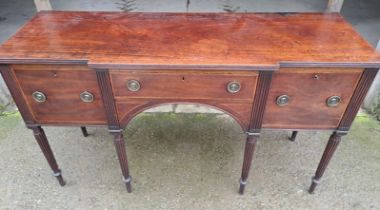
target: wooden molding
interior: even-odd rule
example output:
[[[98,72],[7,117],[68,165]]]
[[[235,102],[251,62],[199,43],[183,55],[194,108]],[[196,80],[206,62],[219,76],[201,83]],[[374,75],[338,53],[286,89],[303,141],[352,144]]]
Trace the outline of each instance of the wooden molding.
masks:
[[[117,116],[117,112],[116,108],[112,91],[112,86],[111,86],[109,73],[107,69],[98,69],[94,70],[96,71],[98,82],[101,93],[105,111],[108,123],[109,130],[112,131],[116,131],[120,130],[120,126],[119,121]]]
[[[252,108],[251,121],[249,128],[249,132],[252,133],[260,133],[261,128],[262,126],[262,122],[265,110],[266,104],[267,99],[270,87],[273,72],[267,72],[261,71],[259,75],[255,94]]]

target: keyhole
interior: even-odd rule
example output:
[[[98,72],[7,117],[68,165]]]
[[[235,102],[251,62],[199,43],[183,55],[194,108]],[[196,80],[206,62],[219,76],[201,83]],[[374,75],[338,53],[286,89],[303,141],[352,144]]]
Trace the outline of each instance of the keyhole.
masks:
[[[183,81],[185,81],[185,77],[183,75],[182,80]]]

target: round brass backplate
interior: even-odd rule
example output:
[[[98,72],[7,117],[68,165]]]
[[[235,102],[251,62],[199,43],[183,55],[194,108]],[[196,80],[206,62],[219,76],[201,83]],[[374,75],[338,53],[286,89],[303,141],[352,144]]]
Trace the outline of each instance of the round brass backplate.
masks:
[[[234,81],[230,82],[227,85],[227,91],[230,93],[236,93],[240,91],[241,87],[241,86],[240,82]]]
[[[278,96],[276,100],[276,104],[279,106],[284,106],[288,104],[290,100],[290,97],[287,95],[280,95],[282,96]]]
[[[90,103],[93,102],[94,98],[93,94],[87,91],[85,91],[81,93],[80,96],[81,100],[86,103]]]
[[[339,105],[341,101],[341,97],[339,96],[332,96],[328,98],[326,102],[327,106],[332,107],[338,106]]]
[[[126,85],[128,90],[134,92],[139,91],[141,87],[141,86],[139,82],[140,81],[134,80],[128,80]]]
[[[45,102],[47,98],[45,94],[44,93],[39,91],[36,91],[32,93],[32,97],[36,102],[41,103]]]

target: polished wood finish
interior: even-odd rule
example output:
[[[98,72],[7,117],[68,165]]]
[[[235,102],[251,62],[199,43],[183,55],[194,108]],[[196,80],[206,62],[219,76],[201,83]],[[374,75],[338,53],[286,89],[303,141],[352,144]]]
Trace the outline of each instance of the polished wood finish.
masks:
[[[311,129],[336,129],[349,103],[354,90],[362,74],[363,69],[350,69],[349,71],[344,69],[330,69],[313,68],[309,69],[284,69],[273,74],[273,81],[270,89],[265,113],[263,123],[263,128]],[[341,96],[341,103],[335,107],[330,107],[326,105],[326,101],[331,96]],[[290,99],[288,104],[284,106],[278,106],[275,99],[282,95],[288,95]]]
[[[252,133],[260,133],[265,110],[270,87],[271,85],[272,78],[273,72],[267,72],[261,71],[260,74],[257,86],[257,88],[252,108],[250,125],[249,126],[249,132]]]
[[[210,13],[137,13],[44,11],[39,13],[14,36],[0,47],[0,62],[5,63],[89,63],[91,67],[102,68],[108,68],[112,66],[131,68],[176,69],[239,69],[272,70],[291,66],[304,67],[316,65],[320,67],[346,66],[375,67],[379,66],[380,55],[374,52],[372,47],[337,13],[250,13],[232,14]]]
[[[205,71],[177,71],[173,72],[151,71],[138,71],[112,70],[110,73],[113,90],[116,100],[123,97],[134,98],[146,98],[153,99],[157,98],[162,99],[202,99],[225,100],[246,100],[248,103],[252,101],[256,86],[257,76],[257,72],[238,72],[234,73],[230,71],[215,72]],[[141,86],[141,90],[133,92],[127,89],[126,84],[128,80],[137,80]],[[228,83],[233,81],[241,83],[241,88],[239,92],[235,93],[229,93],[227,90]]]
[[[104,108],[106,113],[108,124],[109,130],[114,131],[119,131],[120,129],[119,118],[118,120],[117,113],[115,103],[113,96],[111,84],[109,75],[108,70],[104,69],[97,69],[96,72],[99,87],[101,91],[102,99],[104,104]]]
[[[207,105],[224,111],[236,120],[247,135],[239,192],[243,194],[247,182],[255,147],[262,129],[278,129],[295,130],[290,140],[295,140],[298,129],[333,130],[309,191],[314,191],[343,135],[347,132],[380,66],[380,56],[339,14],[327,13],[258,13],[230,14],[208,13],[128,13],[106,12],[73,12],[53,11],[39,13],[18,32],[0,47],[0,71],[19,109],[28,128],[32,129],[37,141],[60,184],[64,184],[61,174],[41,125],[69,125],[80,126],[84,137],[88,134],[85,126],[94,125],[108,126],[109,132],[114,135],[114,142],[127,191],[131,193],[131,181],[123,132],[129,121],[139,113],[149,108],[168,103],[191,103]],[[31,96],[34,91],[42,91],[48,97],[44,103],[38,103]],[[241,90],[233,94],[227,91],[228,82],[240,82]],[[341,99],[339,106],[330,107],[326,105],[326,99],[338,95]],[[127,90],[126,83],[131,79],[139,81],[140,87],[138,91]],[[287,95],[291,98],[286,106],[278,106],[276,101],[279,95]],[[95,100],[86,103],[80,96],[85,90],[93,94]]]
[[[77,66],[72,68],[76,70],[71,70],[71,66],[62,67],[58,67],[54,65],[40,66],[40,71],[33,67],[13,65],[11,67],[19,84],[28,105],[34,117],[35,123],[45,124],[52,123],[65,124],[70,124],[74,123],[79,124],[102,125],[106,124],[106,118],[100,93],[98,86],[95,72],[84,66],[79,67]],[[90,103],[82,102],[79,95],[84,91],[88,91],[94,95],[94,101]],[[33,91],[40,91],[46,95],[46,101],[42,103],[35,101],[32,97]]]

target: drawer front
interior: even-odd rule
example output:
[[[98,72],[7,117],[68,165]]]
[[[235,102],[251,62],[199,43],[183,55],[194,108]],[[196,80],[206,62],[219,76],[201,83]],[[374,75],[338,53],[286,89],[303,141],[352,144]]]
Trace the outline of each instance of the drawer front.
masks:
[[[135,98],[153,98],[176,99],[208,99],[253,100],[257,77],[257,73],[255,72],[225,72],[209,71],[211,72],[199,71],[170,71],[164,72],[142,71],[112,70],[110,71],[114,94],[116,99],[124,97]],[[240,84],[240,90],[234,93],[229,92],[227,86],[232,82],[236,82]],[[128,81],[136,81],[140,84],[140,89],[136,91],[129,90],[127,86]]]
[[[97,83],[96,75],[94,71],[85,67],[69,66],[54,66],[42,65],[40,66],[14,65],[13,70],[23,92],[25,98],[33,114],[35,119],[38,123],[47,124],[106,124],[106,119],[100,92]],[[47,96],[45,102],[38,102],[31,96],[37,91]],[[82,101],[80,94],[86,91],[93,95],[93,102],[86,102]]]
[[[263,123],[263,128],[280,128],[289,129],[293,128],[308,129],[333,129],[337,128],[350,100],[357,83],[362,73],[362,69],[321,69],[315,68],[308,69],[299,68],[295,69],[282,69],[273,75],[272,83],[268,97]],[[340,103],[335,106],[327,106],[327,99],[332,96],[340,96]],[[289,97],[289,101],[284,105],[277,105],[279,97],[285,95]]]

